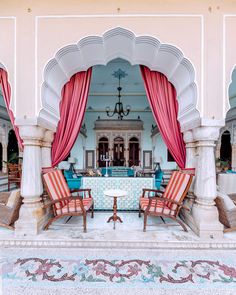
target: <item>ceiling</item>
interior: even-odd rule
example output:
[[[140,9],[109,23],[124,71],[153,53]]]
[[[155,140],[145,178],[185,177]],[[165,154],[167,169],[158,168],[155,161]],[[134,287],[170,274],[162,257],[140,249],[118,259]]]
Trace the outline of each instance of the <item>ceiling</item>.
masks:
[[[142,96],[145,95],[145,91],[143,81],[141,75],[140,69],[138,65],[131,66],[129,62],[119,58],[109,62],[106,66],[102,65],[98,65],[93,67],[91,84],[90,89],[90,96],[94,95],[105,94],[110,94],[112,93],[117,94],[118,78],[115,78],[112,74],[116,71],[120,69],[128,75],[121,79],[122,95],[129,94],[135,94],[135,98],[138,94]]]

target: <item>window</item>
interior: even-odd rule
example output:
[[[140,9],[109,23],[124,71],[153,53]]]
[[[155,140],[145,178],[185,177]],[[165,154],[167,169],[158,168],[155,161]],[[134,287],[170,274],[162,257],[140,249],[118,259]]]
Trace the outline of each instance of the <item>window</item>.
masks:
[[[175,161],[172,155],[168,149],[167,150],[167,161],[170,162],[175,162]]]

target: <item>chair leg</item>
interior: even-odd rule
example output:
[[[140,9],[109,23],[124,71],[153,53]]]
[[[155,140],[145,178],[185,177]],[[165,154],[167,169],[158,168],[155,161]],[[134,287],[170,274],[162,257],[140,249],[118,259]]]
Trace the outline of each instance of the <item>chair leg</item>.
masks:
[[[67,224],[72,217],[71,215],[67,220],[66,222]]]
[[[188,231],[186,227],[182,221],[176,218],[175,220],[179,223],[185,232],[189,232]]]
[[[160,217],[164,224],[165,224],[165,221],[163,217],[161,215]]]
[[[85,234],[87,232],[86,223],[86,214],[87,213],[83,214],[83,220],[84,230]]]
[[[141,216],[141,207],[139,203],[139,219]]]
[[[57,219],[58,219],[58,216],[55,217],[51,218],[50,218],[46,225],[44,226],[43,230],[47,230],[51,224],[51,223]]]
[[[144,212],[144,224],[143,231],[146,232],[147,216],[146,212],[145,214]]]

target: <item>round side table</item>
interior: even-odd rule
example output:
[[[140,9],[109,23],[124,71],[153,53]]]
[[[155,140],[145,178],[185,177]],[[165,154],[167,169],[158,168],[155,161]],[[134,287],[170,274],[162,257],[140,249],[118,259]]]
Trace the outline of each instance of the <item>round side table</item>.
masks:
[[[104,195],[109,197],[113,197],[114,198],[113,209],[113,215],[110,217],[109,218],[107,222],[109,223],[112,219],[114,222],[113,230],[114,228],[115,230],[115,224],[117,220],[121,222],[121,223],[123,222],[119,216],[117,214],[117,198],[124,197],[126,197],[128,193],[127,192],[127,191],[116,189],[112,189],[104,191]]]

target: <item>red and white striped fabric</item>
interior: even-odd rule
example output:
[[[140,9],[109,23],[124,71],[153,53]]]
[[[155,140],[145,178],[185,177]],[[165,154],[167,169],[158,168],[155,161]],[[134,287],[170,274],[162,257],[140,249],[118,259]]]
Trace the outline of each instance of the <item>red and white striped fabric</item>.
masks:
[[[153,199],[151,203],[151,208],[150,206],[149,212],[162,213],[168,215],[174,215],[175,211],[170,209],[167,205],[164,205],[164,202],[160,200],[157,200],[157,202]],[[149,203],[149,198],[141,198],[140,201],[140,205],[142,210],[145,211]],[[163,208],[164,206],[164,210]]]
[[[56,210],[57,214],[63,214],[73,212],[82,212],[80,200],[76,199],[78,200],[72,200],[67,204],[60,209],[58,209]],[[84,208],[87,212],[89,210],[93,203],[93,199],[91,198],[85,198],[87,199],[83,199],[82,202],[84,206]]]
[[[189,182],[191,175],[179,172],[180,171],[174,171],[167,186],[165,191],[163,195],[163,198],[165,198],[179,202]],[[169,209],[175,210],[177,207],[177,205],[170,202],[166,205],[171,208]]]
[[[179,202],[181,198],[189,183],[191,175],[189,174],[183,173],[179,171],[175,171],[172,175],[164,193],[161,197]],[[170,202],[166,202],[159,200],[158,199],[157,204],[155,199],[152,200],[151,206],[149,210],[151,212],[161,213],[174,215],[177,208],[177,205]],[[147,207],[149,202],[149,198],[147,197],[141,197],[140,200],[140,206],[143,211],[145,211]],[[164,206],[164,211],[163,209]]]
[[[71,195],[70,191],[63,175],[61,170],[54,170],[54,171],[44,174],[43,177],[49,191],[49,195],[52,200],[52,201],[59,200],[63,198],[70,197]],[[68,199],[67,201],[63,201],[55,204],[56,209],[59,209],[65,206],[69,201]]]

